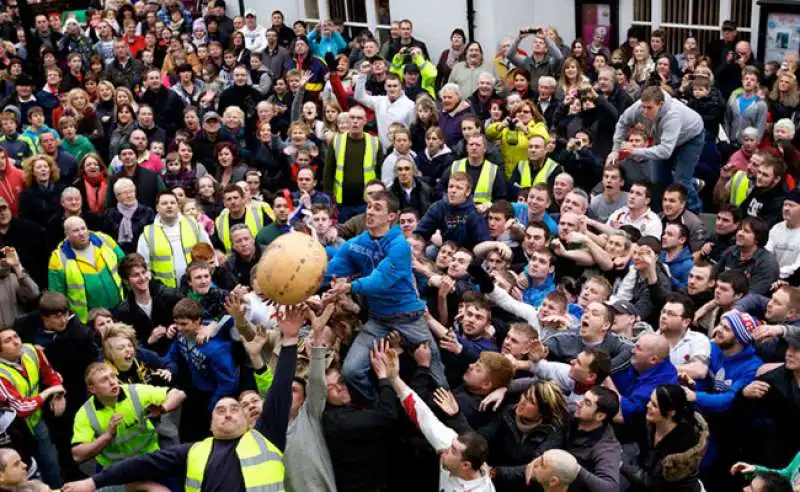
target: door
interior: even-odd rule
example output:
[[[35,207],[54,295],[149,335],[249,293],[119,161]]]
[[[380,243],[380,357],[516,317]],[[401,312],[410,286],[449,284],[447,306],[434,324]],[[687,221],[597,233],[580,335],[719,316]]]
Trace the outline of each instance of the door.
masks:
[[[612,52],[619,44],[617,30],[613,27],[618,25],[618,12],[619,4],[618,0],[610,0],[606,2],[596,2],[589,0],[576,0],[575,4],[576,8],[576,33],[588,44],[592,43],[593,39],[596,35],[603,38],[603,44]]]

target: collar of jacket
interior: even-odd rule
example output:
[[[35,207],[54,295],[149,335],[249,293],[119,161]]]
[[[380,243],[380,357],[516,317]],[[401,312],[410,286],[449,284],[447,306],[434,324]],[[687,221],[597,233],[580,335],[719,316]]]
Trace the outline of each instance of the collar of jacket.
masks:
[[[76,253],[70,242],[68,240],[64,240],[62,247],[62,251],[66,257],[68,259],[72,260],[76,259]],[[101,247],[103,243],[102,239],[93,233],[89,233],[89,240],[90,244],[96,247]]]

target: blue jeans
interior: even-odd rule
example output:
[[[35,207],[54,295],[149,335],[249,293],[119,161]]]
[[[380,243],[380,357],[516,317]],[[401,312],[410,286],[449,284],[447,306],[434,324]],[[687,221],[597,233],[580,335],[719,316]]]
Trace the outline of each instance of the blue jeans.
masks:
[[[658,183],[666,183],[677,182],[685,186],[688,192],[688,200],[687,207],[691,212],[699,213],[703,207],[693,181],[694,173],[695,169],[698,164],[705,145],[705,133],[700,133],[695,137],[680,146],[676,147],[670,160],[660,161],[655,161],[654,164],[657,168],[657,175]],[[670,167],[669,162],[674,160],[675,168],[673,177],[669,173]]]
[[[32,434],[36,442],[36,451],[35,456],[43,481],[49,486],[54,489],[60,488],[63,484],[61,476],[57,450],[50,438],[48,429],[44,420],[41,420],[32,430]]]
[[[342,206],[344,205],[337,206],[339,215],[338,216],[338,223],[342,224],[352,217],[365,212],[366,210],[366,204],[361,205],[349,206]]]
[[[370,380],[371,365],[370,360],[370,352],[373,348],[376,341],[386,336],[392,331],[397,331],[407,346],[416,346],[428,342],[432,353],[432,358],[430,370],[437,383],[441,386],[447,386],[444,370],[438,346],[433,337],[429,326],[421,312],[397,315],[392,317],[381,317],[371,314],[367,322],[362,328],[349,350],[342,367],[342,373],[347,382],[367,400],[374,401],[376,395],[374,387]]]

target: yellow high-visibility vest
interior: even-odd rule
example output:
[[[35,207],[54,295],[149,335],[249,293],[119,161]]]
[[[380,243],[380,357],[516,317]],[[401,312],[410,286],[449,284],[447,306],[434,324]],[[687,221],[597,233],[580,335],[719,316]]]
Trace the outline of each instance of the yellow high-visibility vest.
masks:
[[[12,383],[22,397],[28,399],[32,398],[39,394],[40,371],[38,353],[33,344],[23,344],[21,355],[21,363],[27,374],[27,378],[16,368],[0,359],[0,378],[4,379]],[[25,419],[30,429],[33,429],[42,419],[41,407]]]
[[[162,225],[158,221],[144,227],[143,235],[148,246],[149,252],[150,267],[154,278],[162,282],[166,287],[177,287],[177,280],[174,268],[174,252]],[[202,235],[200,227],[195,220],[189,217],[181,217],[179,221],[180,227],[181,254],[183,254],[187,265],[191,263],[191,248],[200,241]]]
[[[230,211],[224,208],[215,222],[218,237],[225,247],[226,254],[230,254],[232,247],[230,228]],[[245,213],[245,218],[244,222],[255,238],[264,225],[261,206],[255,205],[246,206]]]
[[[485,159],[482,165],[478,181],[474,186],[473,195],[473,201],[475,204],[488,203],[492,203],[492,193],[498,170],[498,166]],[[467,172],[467,159],[461,159],[454,162],[451,166],[451,176],[456,172]]]
[[[749,192],[749,188],[750,180],[745,171],[737,171],[732,178],[730,192],[730,203],[733,205],[738,207],[746,198]]]
[[[276,447],[257,431],[249,430],[241,437],[236,449],[236,454],[239,460],[246,492],[282,492],[284,488],[284,477],[285,471],[280,450]],[[200,492],[206,468],[213,445],[213,438],[210,437],[200,442],[196,443],[190,448],[187,459],[187,471],[185,485],[185,492]]]
[[[346,146],[348,137],[347,134],[337,134],[334,138],[333,145],[336,158],[336,166],[333,187],[333,194],[336,204],[341,204],[343,199],[343,187]],[[369,181],[376,179],[375,164],[376,163],[379,149],[379,142],[378,138],[368,134],[364,134],[365,144],[365,148],[363,166],[363,178],[365,187]]]
[[[518,174],[520,175],[519,189],[529,188],[538,183],[548,183],[550,177],[560,164],[547,157],[544,164],[539,169],[533,181],[531,181],[531,166],[529,160],[520,161],[517,165]]]

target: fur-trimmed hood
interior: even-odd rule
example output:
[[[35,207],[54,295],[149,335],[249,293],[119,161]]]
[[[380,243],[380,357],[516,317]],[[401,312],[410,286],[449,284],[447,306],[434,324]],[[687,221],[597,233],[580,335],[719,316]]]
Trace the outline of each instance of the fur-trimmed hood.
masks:
[[[705,454],[708,446],[708,439],[709,435],[708,424],[700,414],[695,411],[696,426],[698,433],[698,439],[695,445],[683,452],[665,456],[662,460],[662,475],[667,482],[676,482],[690,477],[698,473],[699,465]]]

